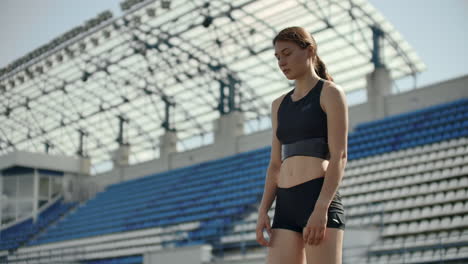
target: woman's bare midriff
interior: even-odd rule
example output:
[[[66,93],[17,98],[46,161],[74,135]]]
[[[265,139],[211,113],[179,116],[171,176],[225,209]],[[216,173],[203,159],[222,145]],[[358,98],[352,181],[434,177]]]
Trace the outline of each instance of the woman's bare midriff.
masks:
[[[288,188],[305,182],[320,177],[324,177],[329,161],[324,159],[308,156],[291,156],[284,160],[281,165],[277,183],[277,186],[281,188]]]

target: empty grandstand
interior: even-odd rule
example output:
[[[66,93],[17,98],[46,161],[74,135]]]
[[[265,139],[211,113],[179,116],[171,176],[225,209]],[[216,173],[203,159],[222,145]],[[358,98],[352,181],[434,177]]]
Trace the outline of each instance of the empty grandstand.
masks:
[[[265,263],[267,249],[256,243],[255,228],[271,149],[270,104],[273,99],[291,87],[276,71],[271,39],[280,28],[296,23],[308,28],[324,49],[319,51],[334,78],[349,93],[365,93],[368,101],[352,103],[349,108],[348,162],[340,189],[347,219],[342,263],[468,263],[468,75],[401,93],[393,93],[393,81],[424,71],[424,65],[393,27],[366,1],[328,1],[323,5],[298,1],[281,1],[281,8],[267,0],[235,1],[127,1],[121,2],[122,16],[115,17],[107,11],[5,67],[0,73],[0,90],[4,99],[0,109],[2,124],[0,143],[0,263],[125,263],[129,264],[170,263]],[[272,218],[275,206],[274,202],[269,214]]]

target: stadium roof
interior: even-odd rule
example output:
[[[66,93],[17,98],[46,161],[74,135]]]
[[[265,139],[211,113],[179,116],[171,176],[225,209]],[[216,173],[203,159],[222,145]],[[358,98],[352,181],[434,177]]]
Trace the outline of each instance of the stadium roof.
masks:
[[[211,143],[213,136],[213,121],[221,115],[234,111],[243,111],[246,119],[246,132],[267,129],[270,125],[270,107],[272,100],[293,86],[293,82],[286,79],[279,70],[271,40],[282,28],[290,26],[304,26],[317,40],[319,54],[336,82],[349,92],[366,88],[366,75],[374,70],[374,66],[385,64],[394,80],[417,74],[426,68],[409,45],[384,17],[366,1],[349,0],[307,1],[226,0],[196,1],[161,1],[126,1],[121,3],[123,14],[115,19],[109,10],[10,64],[0,71],[0,90],[2,94],[0,108],[0,155],[16,149],[67,155],[79,154],[90,156],[94,167],[111,159],[110,152],[118,147],[119,142],[131,144],[130,163],[136,163],[155,158],[159,155],[159,138],[167,130],[177,131],[179,151]]]

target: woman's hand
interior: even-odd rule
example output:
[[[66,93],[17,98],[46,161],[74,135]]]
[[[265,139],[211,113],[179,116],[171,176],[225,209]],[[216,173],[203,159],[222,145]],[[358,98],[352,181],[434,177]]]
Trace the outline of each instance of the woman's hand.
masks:
[[[256,241],[260,244],[264,246],[270,246],[271,236],[270,218],[269,217],[267,213],[268,212],[259,211],[259,213],[256,228]],[[263,233],[264,228],[266,228],[270,238],[268,242],[265,238],[264,239]]]
[[[328,210],[324,209],[314,208],[314,209],[303,231],[303,236],[304,242],[310,245],[318,245],[322,241],[325,236],[326,226],[328,220],[327,211]]]

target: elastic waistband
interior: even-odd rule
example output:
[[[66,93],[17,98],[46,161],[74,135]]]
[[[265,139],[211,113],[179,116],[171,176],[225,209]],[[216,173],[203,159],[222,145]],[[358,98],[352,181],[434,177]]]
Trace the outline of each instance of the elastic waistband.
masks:
[[[321,177],[315,178],[299,184],[289,187],[277,187],[278,190],[285,191],[293,191],[299,189],[304,186],[312,184],[322,184],[325,177],[323,176]]]
[[[282,144],[282,161],[291,156],[298,155],[311,156],[318,157],[324,159],[329,160],[330,156],[328,145],[324,137],[319,137],[315,138],[311,138],[298,141],[288,144]]]
[[[320,176],[322,177],[315,178],[299,184],[289,187],[279,187],[277,186],[278,191],[288,192],[293,191],[297,191],[310,188],[311,185],[315,187],[319,190],[321,190],[325,177],[324,176]],[[339,189],[338,191],[337,189],[336,196],[341,199],[341,194]]]

